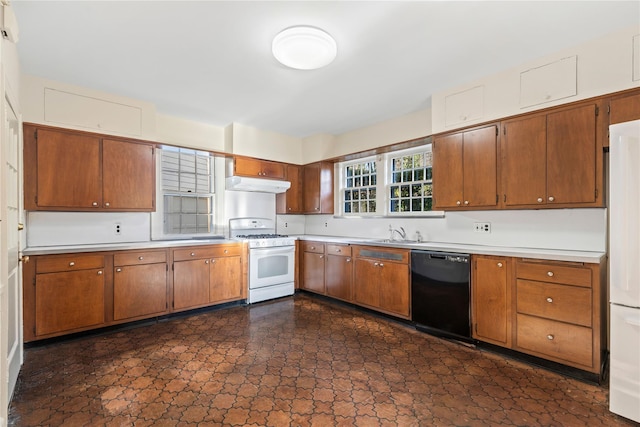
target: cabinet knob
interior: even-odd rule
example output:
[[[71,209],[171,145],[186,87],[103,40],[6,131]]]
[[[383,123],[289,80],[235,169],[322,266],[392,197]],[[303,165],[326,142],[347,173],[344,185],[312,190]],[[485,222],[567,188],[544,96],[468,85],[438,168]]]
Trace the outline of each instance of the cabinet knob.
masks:
[[[143,256],[139,256],[138,258],[139,260],[143,260],[145,258]]]
[[[379,266],[379,263],[378,262],[374,262],[374,266]]]
[[[552,202],[556,199],[552,196],[549,196],[548,200],[550,201],[548,202]]]
[[[547,297],[546,300],[548,303],[553,303],[553,298],[549,297]]]
[[[380,263],[379,266],[382,267],[385,265],[382,263]]]
[[[102,271],[98,271],[97,273],[98,275],[102,275],[104,273]]]
[[[205,264],[209,264],[209,260],[205,260]]]
[[[293,208],[289,207],[288,210],[291,211],[292,209]]]
[[[71,266],[75,266],[75,262],[71,262],[70,261],[69,266],[73,267]]]
[[[92,205],[93,207],[97,207],[98,205],[98,203],[97,202],[93,202]]]
[[[320,255],[319,258],[321,259],[325,256],[322,255]]]
[[[116,272],[120,272],[123,270],[121,268],[117,268],[116,271]]]
[[[195,256],[195,254],[196,253],[192,252],[191,251],[190,256],[194,257],[192,256]]]
[[[228,250],[226,248],[224,251],[224,254],[228,254]]]
[[[319,209],[319,207],[316,207],[315,210],[318,211]]]
[[[461,201],[457,201],[456,204],[458,206],[462,205],[461,204]]]
[[[465,200],[464,203],[465,205],[469,205],[469,201]]]
[[[543,198],[539,197],[537,200],[538,203],[542,203],[543,202]]]
[[[548,336],[547,334],[547,338],[548,340],[552,340],[554,339],[554,335],[550,334]]]
[[[341,253],[342,252],[340,248],[336,249],[337,254],[338,253]]]
[[[311,250],[315,250],[316,249],[315,246],[311,246],[310,248]]]
[[[105,204],[106,207],[109,207],[110,205],[109,201],[108,203],[107,201]]]
[[[498,262],[497,265],[500,269],[501,268],[503,267],[503,263],[502,262]]]
[[[351,262],[351,258],[346,258],[346,262],[349,263]]]
[[[549,277],[553,277],[554,275],[555,274],[551,271],[548,271],[547,274]]]
[[[211,259],[211,262],[212,264],[215,263],[215,259]]]

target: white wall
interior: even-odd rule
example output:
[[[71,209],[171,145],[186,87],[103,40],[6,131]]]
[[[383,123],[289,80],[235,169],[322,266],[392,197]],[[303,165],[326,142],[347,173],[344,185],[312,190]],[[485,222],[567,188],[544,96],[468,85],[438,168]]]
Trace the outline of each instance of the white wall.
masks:
[[[302,164],[302,158],[301,139],[274,132],[262,130],[237,123],[233,123],[232,128],[232,152],[239,155],[250,156],[263,159],[298,164]]]
[[[395,228],[404,227],[409,239],[414,239],[419,230],[425,241],[436,242],[494,246],[576,250],[606,252],[606,209],[550,209],[548,210],[447,212],[443,218],[369,218],[363,219],[334,217],[330,215],[309,215],[305,217],[305,235],[346,236],[358,238],[388,238],[390,224]],[[475,222],[491,222],[491,230],[489,234],[477,233],[472,230]],[[279,232],[287,232],[283,225],[287,218],[278,217]],[[296,222],[295,218],[291,222],[295,226]]]
[[[606,36],[520,65],[511,69],[448,89],[432,95],[432,129],[434,134],[455,128],[497,119],[605,94],[640,86],[640,80],[633,81],[633,36],[640,33],[639,27],[632,26]],[[520,73],[571,56],[577,56],[576,95],[524,108],[520,107]],[[475,87],[483,87],[482,111],[479,116],[466,122],[447,126],[445,117],[447,96],[466,91]]]
[[[156,130],[157,136],[155,140],[162,143],[208,151],[225,152],[225,128],[166,115],[160,114],[156,114]]]

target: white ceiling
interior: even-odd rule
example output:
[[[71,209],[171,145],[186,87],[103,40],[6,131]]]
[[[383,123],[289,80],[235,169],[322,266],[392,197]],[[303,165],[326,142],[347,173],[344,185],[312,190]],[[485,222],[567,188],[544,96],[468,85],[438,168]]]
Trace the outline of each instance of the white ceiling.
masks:
[[[338,134],[429,107],[430,95],[634,24],[640,26],[640,1],[513,1],[509,2],[395,1],[248,2],[244,1],[149,1],[73,2],[13,0],[12,4],[20,27],[18,49],[23,73],[109,92],[154,103],[161,113],[221,126],[235,122],[299,137],[322,133]],[[338,45],[337,61],[318,71],[288,70],[271,57],[271,39],[284,28],[301,24],[319,27],[333,35]]]

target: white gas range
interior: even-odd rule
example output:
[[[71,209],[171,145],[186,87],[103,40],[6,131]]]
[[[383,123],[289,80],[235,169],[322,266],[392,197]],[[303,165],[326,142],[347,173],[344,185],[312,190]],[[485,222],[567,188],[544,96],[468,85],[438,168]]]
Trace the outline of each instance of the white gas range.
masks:
[[[294,282],[295,260],[295,239],[284,235],[275,234],[275,221],[267,218],[234,218],[229,221],[230,238],[240,240],[248,240],[249,248],[249,303],[253,303],[286,296],[293,295],[295,291]]]

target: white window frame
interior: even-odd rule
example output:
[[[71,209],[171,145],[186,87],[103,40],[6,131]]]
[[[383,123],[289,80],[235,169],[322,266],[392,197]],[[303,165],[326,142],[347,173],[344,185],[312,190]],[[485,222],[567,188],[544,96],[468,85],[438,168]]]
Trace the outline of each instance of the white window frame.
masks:
[[[182,147],[171,146],[163,145],[157,152],[156,167],[158,172],[156,174],[156,180],[157,206],[156,211],[152,213],[151,220],[151,229],[152,239],[158,240],[165,239],[188,239],[196,237],[210,237],[217,236],[216,220],[218,212],[218,201],[216,195],[216,173],[215,156],[210,152]],[[166,191],[163,187],[163,179],[162,158],[164,151],[171,152],[192,152],[197,155],[209,157],[211,173],[210,174],[209,188],[210,192],[194,192]],[[166,231],[165,222],[165,196],[171,196],[173,195],[189,197],[192,196],[209,198],[211,216],[208,226],[209,232],[179,233],[171,233]]]
[[[432,152],[432,146],[431,142],[426,144],[408,149],[391,152],[384,155],[385,173],[385,206],[386,210],[385,214],[390,217],[407,216],[416,216],[420,217],[427,216],[433,216],[433,211],[436,216],[442,216],[442,212],[434,211],[433,209],[433,200],[432,203],[432,209],[427,211],[403,211],[397,212],[391,211],[391,204],[392,200],[391,195],[391,188],[397,185],[401,185],[404,183],[394,183],[392,174],[394,173],[393,168],[393,160],[399,157],[411,156],[417,154]],[[431,185],[433,189],[433,181],[431,180]],[[414,181],[409,181],[409,185]],[[427,181],[426,179],[419,182]]]
[[[336,180],[338,191],[337,203],[339,207],[338,211],[342,217],[371,217],[380,216],[380,208],[385,206],[380,204],[381,200],[380,189],[380,180],[384,178],[381,174],[379,156],[369,156],[350,161],[340,162],[337,169],[338,180]],[[345,192],[351,189],[346,186],[347,174],[347,168],[351,166],[371,162],[375,163],[376,173],[376,185],[375,183],[376,195],[375,199],[376,205],[376,212],[345,212],[345,203],[346,205]]]

